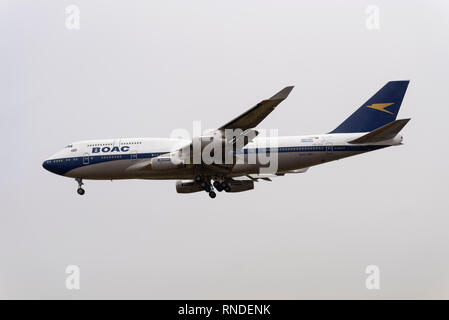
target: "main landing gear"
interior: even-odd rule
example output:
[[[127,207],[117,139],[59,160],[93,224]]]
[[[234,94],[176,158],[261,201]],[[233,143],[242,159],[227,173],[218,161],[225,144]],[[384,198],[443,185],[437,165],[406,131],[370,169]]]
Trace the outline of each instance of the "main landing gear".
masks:
[[[211,179],[209,177],[199,176],[195,176],[195,181],[200,184],[201,188],[208,193],[211,198],[215,198],[216,196],[214,189],[218,192],[223,192],[221,191],[230,192],[231,188],[229,184],[225,180],[221,181],[220,180],[216,180],[212,183],[211,184]]]
[[[211,183],[210,179],[202,176],[197,176],[196,178],[195,176],[195,181],[200,184],[201,188],[208,193],[210,198],[212,198],[212,199],[216,197],[216,194],[214,190],[215,183],[214,185],[212,184]],[[218,188],[217,191],[219,191]]]
[[[216,180],[217,181],[214,181],[213,185],[218,192],[222,192],[224,190],[225,192],[229,192],[231,189],[228,183],[225,181],[220,182]]]
[[[80,195],[84,195],[85,194],[85,190],[82,187],[84,183],[83,183],[81,178],[76,178],[75,180],[77,181],[78,185],[77,193]]]

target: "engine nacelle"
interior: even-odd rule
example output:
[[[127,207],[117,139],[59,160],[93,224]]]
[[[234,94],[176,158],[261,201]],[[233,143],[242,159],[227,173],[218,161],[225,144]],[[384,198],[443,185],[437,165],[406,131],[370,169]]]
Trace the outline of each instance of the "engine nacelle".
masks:
[[[199,184],[191,180],[181,180],[176,182],[176,191],[179,193],[192,193],[196,192],[203,191],[203,190]]]
[[[184,160],[179,157],[179,154],[175,153],[171,153],[173,154],[162,155],[151,159],[151,168],[154,170],[168,170],[177,169],[183,167],[185,164]]]
[[[250,190],[254,189],[254,182],[249,180],[231,180],[227,182],[230,187],[230,191],[228,192],[241,192]]]

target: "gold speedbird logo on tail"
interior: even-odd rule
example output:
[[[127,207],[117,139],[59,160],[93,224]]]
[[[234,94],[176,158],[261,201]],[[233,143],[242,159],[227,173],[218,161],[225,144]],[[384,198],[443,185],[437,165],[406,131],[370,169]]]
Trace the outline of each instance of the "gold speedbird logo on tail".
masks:
[[[387,110],[385,108],[389,106],[395,104],[393,103],[376,103],[378,104],[374,104],[366,106],[368,108],[370,108],[381,111],[391,114],[395,114],[394,113]]]

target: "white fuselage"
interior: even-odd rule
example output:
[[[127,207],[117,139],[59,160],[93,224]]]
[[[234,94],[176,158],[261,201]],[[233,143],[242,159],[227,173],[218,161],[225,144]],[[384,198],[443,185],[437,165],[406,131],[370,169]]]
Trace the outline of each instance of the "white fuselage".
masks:
[[[174,151],[190,144],[191,140],[154,138],[122,138],[114,139],[93,140],[74,142],[52,156],[43,163],[44,168],[52,172],[68,177],[84,179],[112,180],[119,179],[192,179],[198,174],[197,167],[187,166],[169,170],[155,170],[148,166],[148,161],[155,157]],[[331,161],[366,152],[402,143],[402,137],[398,135],[391,139],[377,143],[363,144],[352,144],[347,142],[362,136],[367,133],[338,133],[336,134],[329,134],[298,136],[289,136],[274,138],[258,137],[244,147],[242,151],[235,155],[243,161],[232,166],[232,170],[226,174],[229,178],[259,173],[263,165],[258,161],[252,164],[248,160],[248,154],[254,153],[272,157],[276,156],[276,174],[286,173]]]

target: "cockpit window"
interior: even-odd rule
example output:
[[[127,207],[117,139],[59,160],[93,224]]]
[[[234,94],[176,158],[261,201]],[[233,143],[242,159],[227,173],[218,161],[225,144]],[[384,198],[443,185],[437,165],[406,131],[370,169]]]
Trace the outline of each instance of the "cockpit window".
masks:
[[[72,148],[73,146],[71,143],[70,145],[68,145],[64,148]]]

